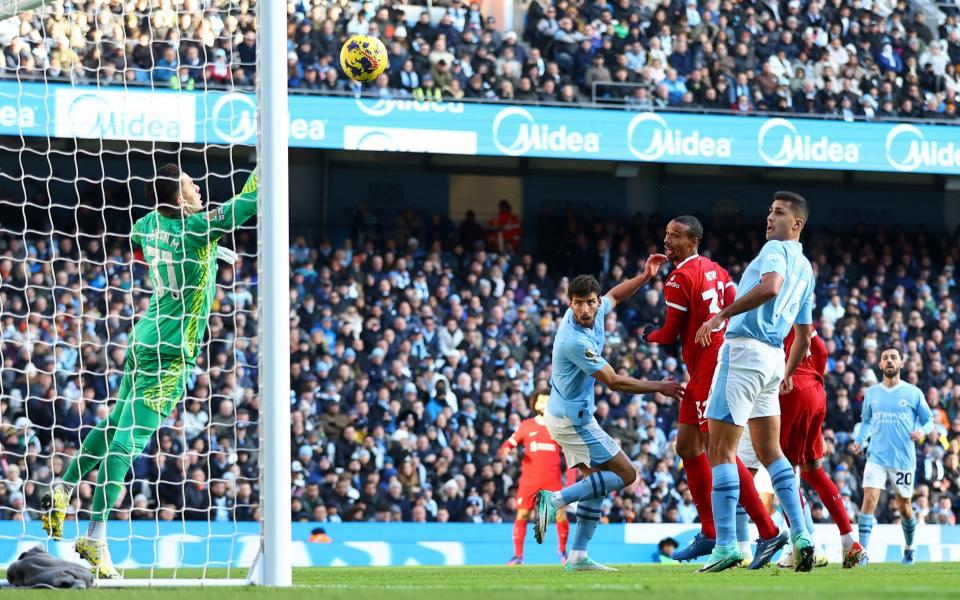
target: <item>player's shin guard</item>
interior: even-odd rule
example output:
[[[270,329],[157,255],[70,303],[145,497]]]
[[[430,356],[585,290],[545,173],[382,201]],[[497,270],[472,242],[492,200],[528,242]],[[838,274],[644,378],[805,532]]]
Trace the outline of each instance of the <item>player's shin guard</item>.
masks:
[[[558,536],[558,551],[562,554],[566,552],[568,537],[569,537],[570,523],[565,519],[561,521],[559,519],[556,524],[556,528]]]
[[[600,519],[601,515],[602,498],[590,498],[579,502],[576,513],[577,518],[577,522],[573,538],[571,549],[575,551],[586,552],[589,543],[593,536]]]
[[[836,524],[841,535],[849,534],[853,529],[846,511],[843,506],[841,495],[837,487],[822,468],[820,467],[813,471],[801,471],[801,476],[816,492],[821,501],[827,509],[831,517]]]
[[[870,514],[860,514],[858,521],[859,543],[866,549],[868,549],[869,539],[876,521],[875,515]]]
[[[624,487],[624,481],[620,476],[611,471],[600,471],[593,473],[581,480],[565,488],[559,492],[563,505],[595,498],[602,498],[613,492],[618,491]]]
[[[711,498],[711,493],[713,481],[711,467],[706,453],[701,453],[697,456],[684,461],[684,466],[687,476],[688,485],[696,507],[701,523],[701,532],[705,538],[715,539],[716,535]]]
[[[776,495],[785,514],[789,521],[792,535],[798,535],[806,532],[804,516],[799,492],[797,488],[797,481],[795,472],[787,459],[783,457],[767,466]]]
[[[740,484],[736,466],[728,463],[715,465],[712,470],[713,488],[711,499],[717,536],[716,541],[718,546],[725,547],[735,542],[735,513],[740,493]]]
[[[527,518],[521,519],[519,518],[514,521],[513,531],[514,557],[523,557],[524,544],[527,527]]]
[[[753,476],[741,460],[737,457],[737,465],[740,489],[739,502],[756,525],[761,539],[769,539],[779,535],[779,530],[773,522],[761,500],[754,484]]]
[[[914,545],[914,538],[917,521],[915,516],[910,519],[905,519],[901,518],[901,524],[904,535],[905,545],[906,549],[913,549]]]

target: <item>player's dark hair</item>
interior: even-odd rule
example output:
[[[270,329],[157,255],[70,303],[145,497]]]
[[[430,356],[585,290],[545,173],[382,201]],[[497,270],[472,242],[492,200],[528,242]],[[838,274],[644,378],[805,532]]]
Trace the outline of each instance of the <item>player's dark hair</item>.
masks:
[[[904,357],[903,351],[899,347],[891,345],[887,345],[882,348],[878,356],[882,356],[884,352],[892,350],[897,352],[902,361]]]
[[[545,396],[549,399],[549,394],[543,391],[539,391],[532,394],[529,398],[528,402],[528,406],[531,411],[536,411],[536,405],[541,396]]]
[[[157,170],[155,178],[145,183],[145,192],[148,203],[156,207],[157,211],[164,216],[177,216],[179,208],[177,200],[181,195],[182,175],[180,167],[172,163],[168,163]]]
[[[672,221],[673,221],[686,226],[687,230],[686,235],[690,238],[697,238],[698,241],[703,239],[703,227],[700,221],[696,217],[689,215],[683,215],[673,218]]]
[[[588,297],[593,294],[600,295],[601,288],[597,280],[591,275],[579,275],[570,282],[568,289],[568,296],[571,298],[575,297],[584,298]]]
[[[786,191],[777,191],[774,195],[773,199],[783,201],[789,203],[795,215],[806,222],[809,216],[809,206],[807,201],[801,195],[794,192]]]

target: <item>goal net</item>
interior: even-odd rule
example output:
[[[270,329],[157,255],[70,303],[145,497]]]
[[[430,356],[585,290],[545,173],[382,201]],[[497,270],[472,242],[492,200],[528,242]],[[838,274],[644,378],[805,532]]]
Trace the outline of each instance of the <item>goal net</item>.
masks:
[[[6,64],[0,66],[0,333],[3,367],[0,377],[0,470],[0,562],[4,567],[38,543],[56,556],[80,562],[74,541],[86,536],[98,494],[103,494],[108,546],[114,565],[126,579],[178,579],[204,583],[244,577],[261,548],[261,428],[257,217],[235,224],[222,211],[225,202],[239,194],[257,163],[256,132],[257,23],[256,0],[0,0],[0,39]],[[149,245],[131,235],[137,222],[153,212],[170,162],[196,183],[208,229],[198,234],[184,225],[178,239],[165,228],[142,229],[167,244]],[[101,432],[110,453],[126,448],[129,473],[118,477],[114,462],[82,460],[81,478],[70,498],[61,541],[51,540],[41,527],[41,497],[66,476],[70,462],[84,454],[83,441]],[[153,310],[157,315],[146,328],[133,326]],[[207,273],[214,279],[212,296],[206,296]]]

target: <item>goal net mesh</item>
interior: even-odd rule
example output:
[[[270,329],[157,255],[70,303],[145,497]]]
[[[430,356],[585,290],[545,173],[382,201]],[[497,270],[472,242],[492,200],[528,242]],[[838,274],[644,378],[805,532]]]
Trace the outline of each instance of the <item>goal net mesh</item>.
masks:
[[[176,163],[198,186],[206,212],[238,194],[255,163],[255,0],[55,0],[0,22],[0,44],[5,62],[0,67],[0,338],[3,366],[0,376],[0,471],[0,566],[6,566],[26,549],[42,543],[54,555],[78,561],[72,542],[87,531],[99,468],[86,475],[72,497],[62,541],[49,540],[40,526],[40,499],[80,450],[81,442],[117,405],[133,325],[148,308],[153,292],[169,294],[165,301],[184,301],[183,265],[163,264],[168,257],[145,252],[130,236],[134,223],[153,209],[144,192],[163,164]],[[256,229],[253,219],[219,239],[215,290],[206,333],[186,376],[185,392],[133,462],[116,504],[110,508],[107,535],[114,564],[128,577],[242,577],[259,549],[259,432]],[[170,278],[155,277],[166,268]]]

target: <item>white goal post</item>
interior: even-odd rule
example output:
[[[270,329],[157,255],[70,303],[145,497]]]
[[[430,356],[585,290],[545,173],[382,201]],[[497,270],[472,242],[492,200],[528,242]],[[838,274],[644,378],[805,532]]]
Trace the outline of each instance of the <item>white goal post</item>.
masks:
[[[48,539],[41,529],[38,499],[62,474],[84,438],[118,401],[127,337],[158,285],[146,267],[165,257],[142,252],[131,239],[131,225],[152,208],[143,191],[163,163],[174,162],[199,185],[205,206],[215,208],[239,192],[248,171],[260,170],[256,217],[220,241],[230,267],[219,264],[211,322],[196,365],[186,376],[186,397],[161,424],[139,459],[136,455],[118,501],[108,508],[107,539],[116,568],[130,577],[96,582],[100,587],[289,586],[293,584],[291,545],[289,252],[287,38],[287,2],[274,0],[217,3],[225,11],[246,11],[246,27],[204,37],[182,0],[171,0],[155,23],[151,14],[128,15],[126,0],[104,18],[75,18],[85,3],[76,3],[65,18],[61,5],[74,0],[0,0],[0,28],[9,36],[32,30],[33,38],[24,38],[16,65],[0,71],[0,108],[17,113],[16,124],[0,123],[0,361],[14,357],[0,373],[0,512],[0,560],[6,566],[24,551],[39,544],[58,557],[77,560],[72,539],[84,534],[98,467],[83,475],[72,496],[62,542]],[[256,31],[255,61],[237,60],[246,33]],[[193,45],[203,56],[186,75],[182,52]],[[149,40],[126,39],[125,25],[141,22]],[[255,96],[249,78],[241,87],[234,79],[256,74]],[[85,35],[100,26],[104,36],[93,41]],[[193,484],[205,497],[190,505]],[[67,31],[78,23],[87,28],[78,36]],[[186,415],[198,404],[205,417]],[[138,62],[130,48],[145,49]],[[170,37],[152,37],[163,26]],[[172,48],[176,62],[162,62]],[[191,437],[186,430],[200,426],[201,433]]]
[[[263,400],[264,435],[262,480],[263,584],[273,586],[292,586],[292,568],[289,548],[292,537],[291,510],[290,368],[289,245],[288,130],[289,118],[287,82],[287,2],[268,0],[259,3],[260,35],[257,93],[259,101],[259,160],[264,186],[260,189],[259,208],[260,334],[263,340],[261,348],[261,396]]]

